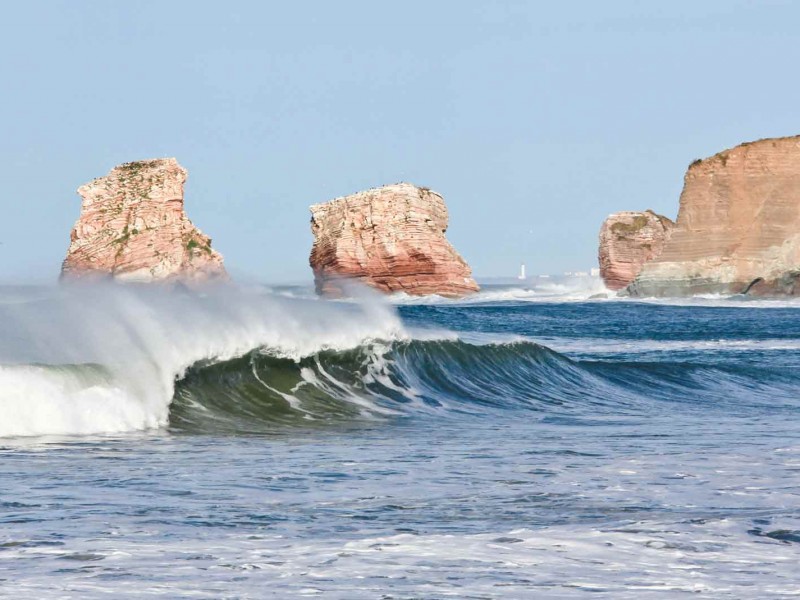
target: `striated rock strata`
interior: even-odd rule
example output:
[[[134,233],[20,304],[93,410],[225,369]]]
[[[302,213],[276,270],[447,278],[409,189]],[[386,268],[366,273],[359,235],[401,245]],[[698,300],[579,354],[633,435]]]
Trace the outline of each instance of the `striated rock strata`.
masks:
[[[661,255],[646,265],[628,289],[632,295],[682,295],[702,293],[748,293],[770,295],[800,295],[800,136],[746,143],[693,163],[686,173],[676,226]]]
[[[674,223],[669,219],[648,210],[644,212],[633,212],[629,211],[614,213],[605,220],[601,228],[599,238],[599,257],[600,274],[607,288],[617,291],[626,288],[640,272],[645,263],[659,256],[674,227]]]
[[[355,280],[385,292],[403,292],[414,295],[438,294],[455,298],[479,290],[468,265],[445,238],[448,221],[448,213],[442,196],[435,192],[406,183],[401,183],[361,192],[310,207],[312,215],[311,226],[315,238],[310,257],[310,264],[314,272],[317,292],[324,295],[339,296],[343,294],[343,280]]]
[[[81,278],[111,278],[115,280],[135,282],[176,281],[195,283],[227,279],[222,256],[211,248],[211,240],[192,224],[184,212],[183,188],[187,173],[174,158],[132,162],[115,167],[107,176],[96,179],[78,189],[82,202],[81,214],[71,233],[71,243],[62,267],[62,279],[71,280]]]

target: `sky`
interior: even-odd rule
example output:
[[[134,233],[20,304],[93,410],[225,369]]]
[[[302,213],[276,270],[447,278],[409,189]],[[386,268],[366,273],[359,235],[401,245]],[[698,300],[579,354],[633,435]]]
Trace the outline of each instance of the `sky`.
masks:
[[[76,188],[123,162],[174,155],[189,172],[185,197],[187,214],[213,241],[233,276],[270,283],[299,283],[311,280],[308,257],[312,241],[308,205],[400,180],[431,188],[443,194],[451,214],[448,237],[480,277],[514,275],[524,261],[530,274],[589,269],[596,265],[598,230],[604,218],[614,211],[651,209],[674,219],[687,164],[744,141],[800,133],[799,4],[788,1],[555,2],[470,0],[227,2],[32,0],[5,4],[0,29],[0,283],[56,280],[80,206]]]

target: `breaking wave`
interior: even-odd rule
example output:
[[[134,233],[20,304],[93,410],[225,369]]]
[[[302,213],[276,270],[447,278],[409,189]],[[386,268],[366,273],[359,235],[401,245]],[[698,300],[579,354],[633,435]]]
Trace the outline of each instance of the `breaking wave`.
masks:
[[[111,433],[169,427],[175,431],[255,433],[289,425],[312,427],[333,423],[370,422],[439,415],[481,416],[488,411],[525,411],[547,419],[569,418],[604,419],[674,410],[674,404],[689,401],[691,411],[735,403],[735,410],[767,403],[776,409],[797,397],[796,381],[780,369],[766,374],[763,367],[728,369],[695,363],[646,362],[603,360],[576,360],[528,340],[459,339],[453,332],[409,332],[393,308],[375,299],[344,303],[284,298],[256,290],[220,289],[202,293],[110,287],[38,291],[20,296],[0,295],[0,436]]]
[[[220,362],[247,354],[254,349],[267,348],[277,356],[294,360],[326,350],[354,348],[368,339],[402,339],[406,334],[396,313],[383,304],[368,298],[355,305],[283,298],[257,290],[223,288],[197,293],[181,290],[130,288],[103,286],[17,290],[0,288],[0,436],[107,433],[163,427],[168,424],[169,407],[175,393],[175,384],[189,367],[201,361]]]

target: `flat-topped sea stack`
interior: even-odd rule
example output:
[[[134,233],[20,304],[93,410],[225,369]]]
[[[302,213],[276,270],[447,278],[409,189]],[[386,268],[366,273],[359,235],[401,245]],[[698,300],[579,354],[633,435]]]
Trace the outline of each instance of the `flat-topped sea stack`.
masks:
[[[180,281],[186,283],[203,283],[228,279],[222,256],[211,248],[211,240],[192,224],[184,212],[183,188],[188,172],[173,158],[132,162],[115,167],[107,176],[95,179],[79,188],[78,193],[82,198],[81,214],[71,233],[71,243],[61,271],[62,280],[91,279],[109,279],[128,282]]]
[[[344,295],[347,281],[357,281],[387,293],[402,292],[412,295],[436,294],[448,297],[459,297],[478,291],[479,287],[471,276],[471,269],[445,237],[448,221],[448,213],[442,195],[406,182],[372,189],[311,206],[311,227],[315,238],[310,257],[310,264],[314,272],[317,293],[334,297]]]
[[[703,293],[777,295],[800,295],[800,135],[746,143],[691,164],[685,176],[676,226],[661,255],[647,263],[628,289],[633,296],[671,296]]]
[[[604,222],[599,233],[599,263],[601,276],[607,288],[616,291],[624,289],[633,281],[645,264],[660,255],[670,236],[675,223],[667,218],[649,210],[642,212],[625,211],[612,214]]]

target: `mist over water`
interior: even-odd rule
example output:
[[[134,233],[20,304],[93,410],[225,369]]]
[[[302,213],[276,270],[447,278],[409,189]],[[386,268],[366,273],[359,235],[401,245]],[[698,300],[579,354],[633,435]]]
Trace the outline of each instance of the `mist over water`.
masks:
[[[221,287],[198,293],[182,290],[135,288],[96,285],[58,288],[40,288],[0,291],[0,424],[0,436],[54,434],[110,433],[166,426],[176,378],[198,361],[219,361],[239,356],[254,350],[268,352],[275,356],[298,358],[323,350],[351,348],[370,338],[393,339],[405,335],[400,320],[392,310],[373,298],[356,304],[337,304],[307,299],[288,299],[258,290]]]
[[[65,597],[260,597],[389,598],[734,598],[795,597],[800,584],[794,566],[800,558],[800,427],[800,307],[794,303],[699,297],[678,302],[594,298],[598,290],[588,280],[579,286],[496,286],[466,300],[364,297],[344,302],[320,301],[303,288],[212,289],[202,293],[123,287],[1,288],[0,303],[0,590],[19,598]]]

